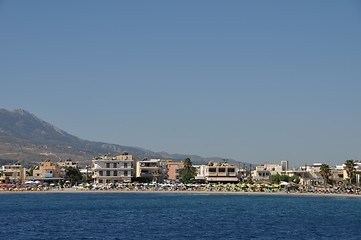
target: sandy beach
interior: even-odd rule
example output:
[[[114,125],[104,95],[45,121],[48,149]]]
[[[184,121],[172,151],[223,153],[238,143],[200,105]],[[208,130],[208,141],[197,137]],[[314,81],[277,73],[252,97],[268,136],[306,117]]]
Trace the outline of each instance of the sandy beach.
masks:
[[[148,190],[144,191],[128,190],[116,190],[118,189],[110,190],[80,190],[72,188],[65,188],[61,190],[56,189],[52,189],[44,191],[0,191],[0,194],[62,194],[66,193],[69,194],[81,194],[85,193],[98,194],[184,194],[207,195],[231,195],[254,196],[293,196],[298,197],[302,196],[309,197],[330,197],[353,198],[360,198],[361,195],[357,194],[353,194],[341,193],[337,194],[333,193],[308,193],[292,192],[288,193],[283,191],[273,192],[244,192],[210,191],[164,191]]]

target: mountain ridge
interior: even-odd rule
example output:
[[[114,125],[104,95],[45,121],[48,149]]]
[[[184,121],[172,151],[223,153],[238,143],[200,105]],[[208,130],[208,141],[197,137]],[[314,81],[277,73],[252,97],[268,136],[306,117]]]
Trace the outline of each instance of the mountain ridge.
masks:
[[[153,158],[170,159],[176,161],[184,160],[188,156],[194,164],[204,164],[210,161],[220,161],[223,159],[217,157],[205,158],[197,155],[175,154],[170,154],[166,152],[155,152],[139,147],[126,146],[102,142],[90,141],[81,139],[39,118],[35,115],[23,109],[17,109],[10,111],[0,107],[0,162],[22,161],[25,164],[29,164],[49,158],[63,160],[70,158],[81,163],[90,162],[91,159],[102,154],[118,154],[125,151],[130,153],[141,159],[146,158]],[[240,162],[230,159],[229,162],[235,164],[241,164]]]

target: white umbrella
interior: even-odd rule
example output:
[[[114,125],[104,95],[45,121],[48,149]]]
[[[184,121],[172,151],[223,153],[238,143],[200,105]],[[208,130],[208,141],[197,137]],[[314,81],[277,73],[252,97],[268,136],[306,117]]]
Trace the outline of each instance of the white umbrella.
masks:
[[[282,181],[284,182],[282,182],[278,185],[285,186],[289,185],[289,183]]]

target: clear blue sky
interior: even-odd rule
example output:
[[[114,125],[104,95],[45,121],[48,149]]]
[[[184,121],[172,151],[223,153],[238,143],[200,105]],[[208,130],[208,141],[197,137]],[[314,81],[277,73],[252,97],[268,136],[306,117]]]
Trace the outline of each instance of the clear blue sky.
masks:
[[[173,1],[85,1],[0,1],[0,108],[13,109],[22,108],[80,138],[146,148],[155,151],[166,151],[170,153],[197,154],[206,157],[217,156],[255,163],[269,163],[287,159],[295,166],[306,163],[320,162],[332,164],[341,163],[350,158],[361,159],[361,1],[355,1]]]

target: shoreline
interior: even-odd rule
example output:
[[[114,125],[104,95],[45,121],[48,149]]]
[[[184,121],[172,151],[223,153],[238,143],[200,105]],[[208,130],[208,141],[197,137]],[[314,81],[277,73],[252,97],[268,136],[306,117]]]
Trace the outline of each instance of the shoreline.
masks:
[[[339,193],[341,194],[327,193],[309,193],[289,192],[291,193],[283,192],[240,192],[206,191],[160,191],[148,190],[144,191],[128,190],[78,190],[70,188],[64,188],[63,190],[53,189],[45,191],[0,191],[0,195],[4,195],[23,194],[62,194],[60,193],[69,194],[81,194],[85,193],[96,194],[178,194],[183,195],[223,195],[256,196],[283,196],[306,197],[330,197],[353,198],[361,198],[361,195],[355,194]]]

